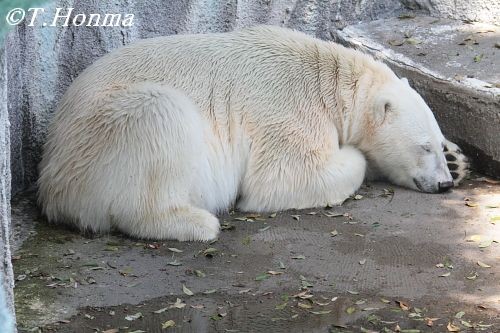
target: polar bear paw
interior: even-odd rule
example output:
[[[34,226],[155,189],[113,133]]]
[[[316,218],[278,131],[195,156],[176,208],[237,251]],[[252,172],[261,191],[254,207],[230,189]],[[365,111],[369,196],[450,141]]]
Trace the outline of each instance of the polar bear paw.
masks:
[[[454,184],[456,186],[460,185],[458,184],[470,173],[469,166],[470,166],[467,158],[462,152],[460,148],[455,144],[445,139],[444,151],[443,149],[446,158],[448,167],[453,178]]]

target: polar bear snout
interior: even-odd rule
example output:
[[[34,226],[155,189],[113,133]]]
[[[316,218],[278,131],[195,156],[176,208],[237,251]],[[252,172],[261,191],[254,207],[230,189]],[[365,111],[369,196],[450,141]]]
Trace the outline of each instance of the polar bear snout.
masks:
[[[445,192],[451,189],[454,185],[453,181],[446,181],[444,182],[439,182],[438,185],[438,192],[441,193]]]

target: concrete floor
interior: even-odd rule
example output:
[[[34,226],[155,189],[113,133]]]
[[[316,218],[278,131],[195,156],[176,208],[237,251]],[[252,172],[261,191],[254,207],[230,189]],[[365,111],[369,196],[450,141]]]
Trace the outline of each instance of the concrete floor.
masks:
[[[500,185],[476,178],[447,194],[429,195],[398,188],[392,193],[388,184],[371,184],[360,189],[358,200],[349,200],[341,207],[312,209],[255,216],[238,212],[220,217],[225,229],[215,243],[183,243],[172,241],[153,243],[129,239],[117,234],[91,238],[63,228],[39,223],[36,210],[26,197],[13,200],[13,221],[26,225],[35,220],[34,228],[16,254],[14,263],[16,279],[16,306],[20,331],[65,332],[165,332],[393,332],[426,332],[471,331],[500,332]]]

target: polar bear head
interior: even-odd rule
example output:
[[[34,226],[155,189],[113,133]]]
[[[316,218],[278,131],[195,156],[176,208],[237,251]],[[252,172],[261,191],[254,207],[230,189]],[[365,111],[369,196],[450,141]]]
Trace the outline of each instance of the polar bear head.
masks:
[[[406,79],[396,79],[383,85],[377,92],[371,103],[371,110],[368,117],[369,128],[363,141],[369,165],[368,176],[372,178],[385,178],[393,183],[420,191],[433,193],[446,191],[453,186],[453,179],[448,168],[446,159],[443,152],[445,140],[436,121],[432,112],[418,93],[410,87]]]

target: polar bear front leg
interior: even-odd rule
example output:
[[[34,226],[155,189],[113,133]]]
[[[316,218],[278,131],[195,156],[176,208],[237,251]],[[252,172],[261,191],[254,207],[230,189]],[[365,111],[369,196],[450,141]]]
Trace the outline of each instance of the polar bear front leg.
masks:
[[[361,151],[351,146],[346,145],[331,154],[328,160],[322,165],[311,165],[310,160],[306,155],[295,159],[281,159],[272,163],[256,172],[251,173],[244,182],[240,200],[238,204],[239,208],[246,211],[276,211],[290,209],[299,209],[323,206],[327,205],[340,204],[357,190],[361,185],[364,179],[366,167],[366,161]]]

